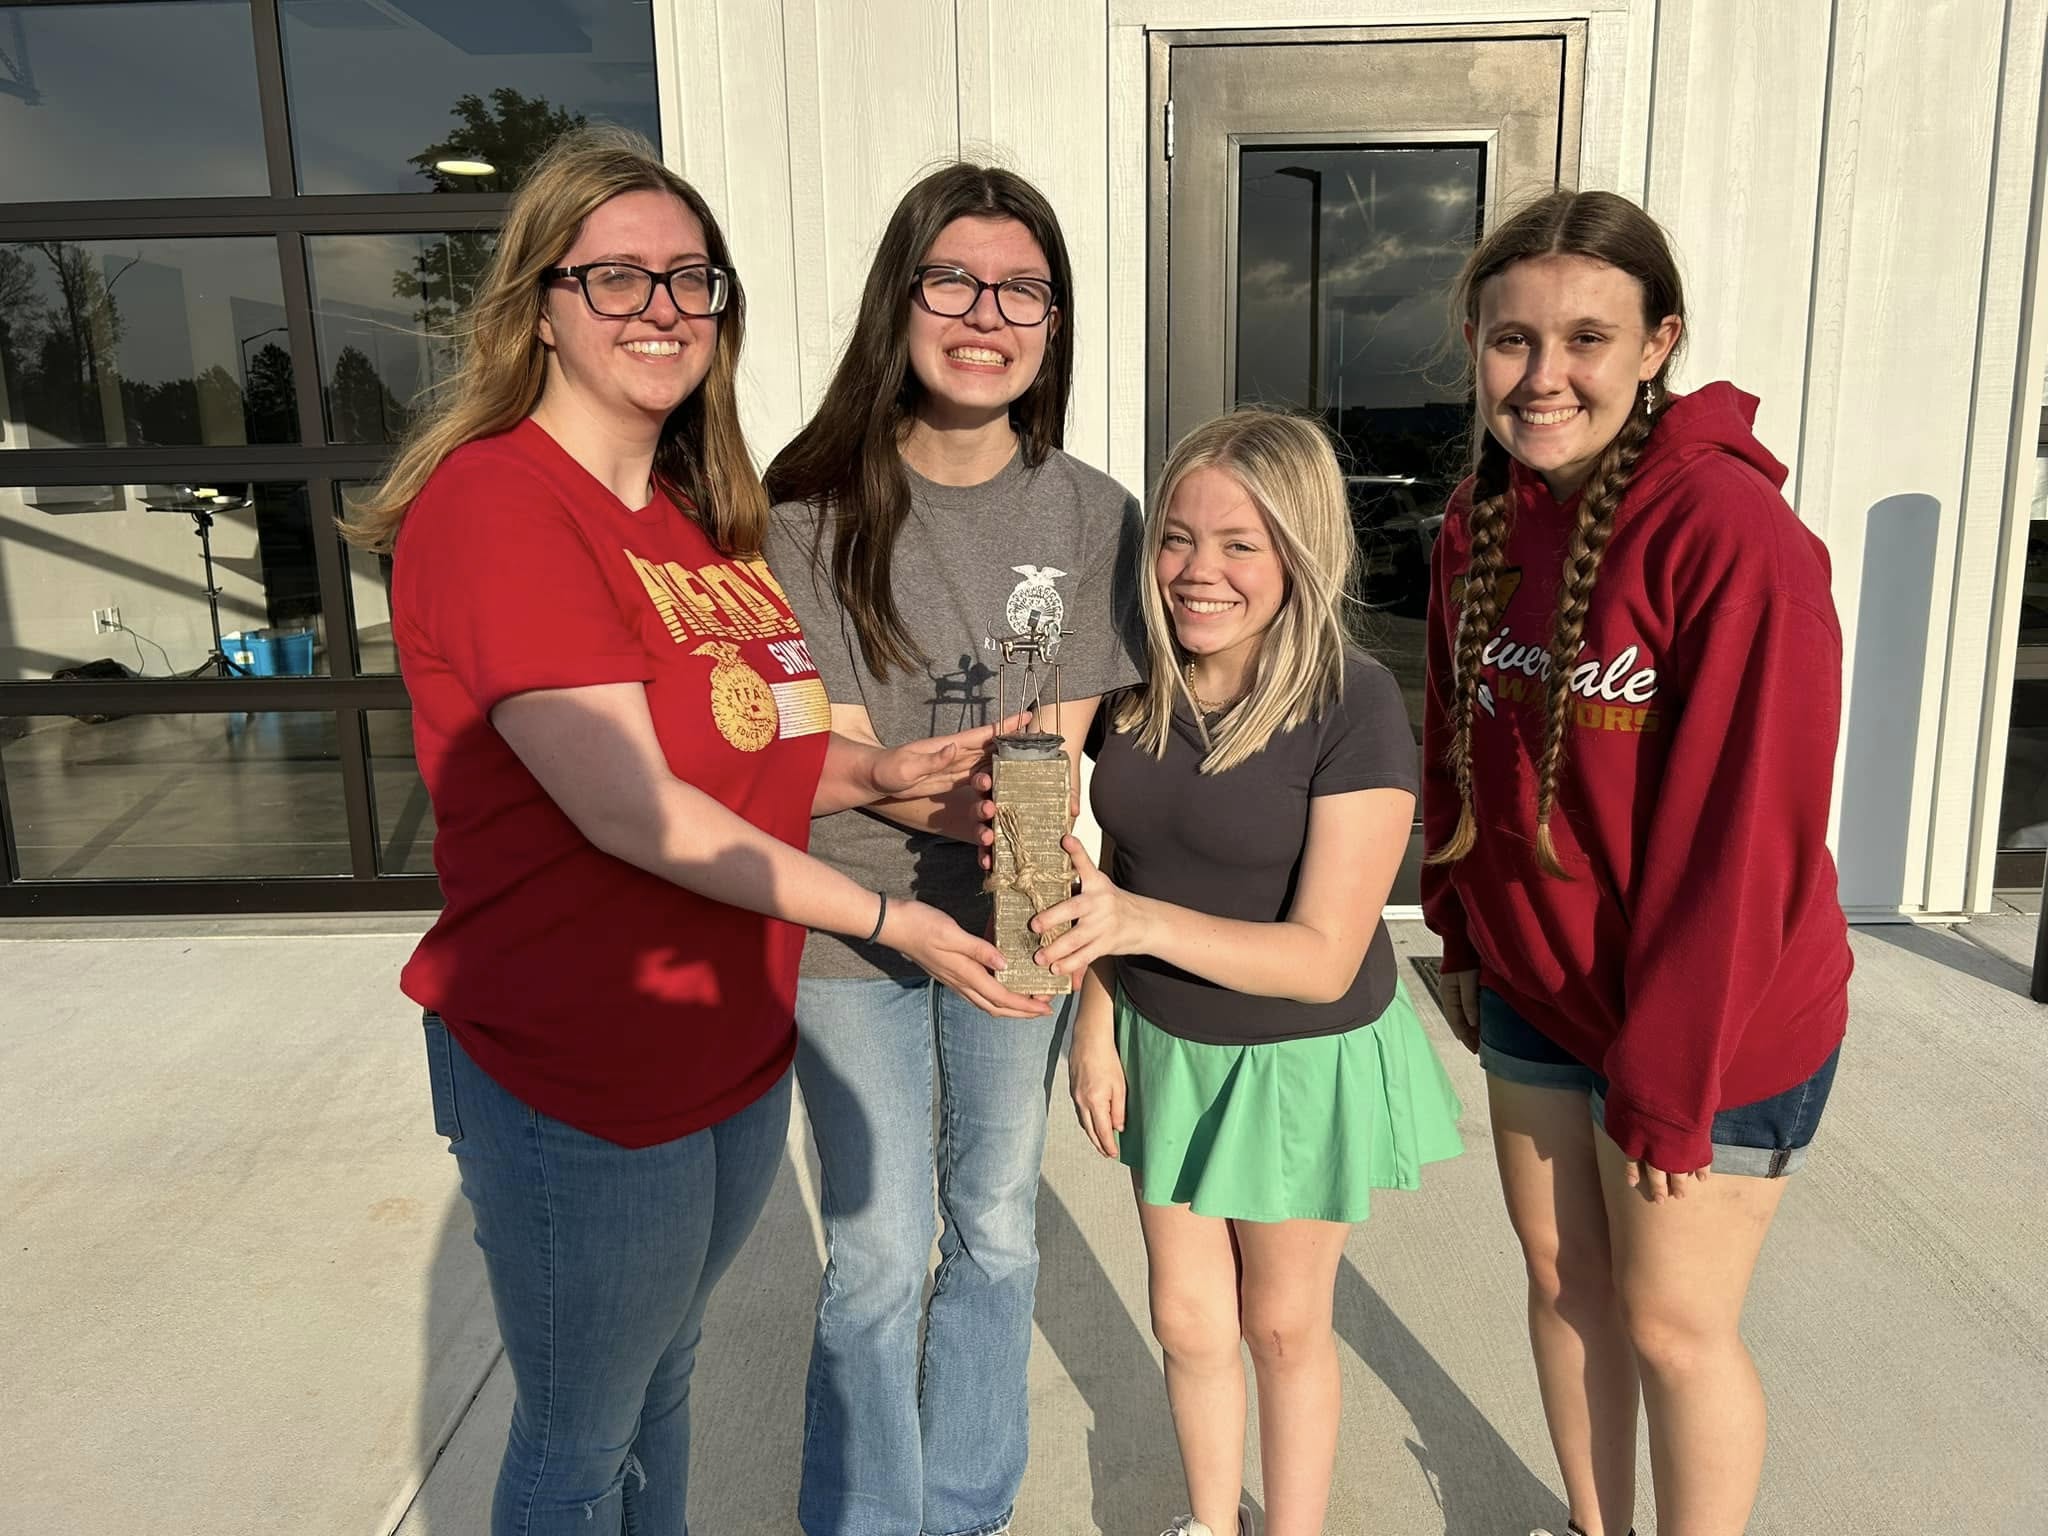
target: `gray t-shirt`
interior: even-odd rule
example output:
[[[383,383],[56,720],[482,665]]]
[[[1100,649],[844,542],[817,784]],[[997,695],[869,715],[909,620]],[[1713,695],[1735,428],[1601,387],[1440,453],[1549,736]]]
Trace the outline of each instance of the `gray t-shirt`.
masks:
[[[909,471],[912,507],[892,555],[894,599],[924,664],[914,675],[895,669],[886,683],[871,673],[830,578],[830,528],[821,547],[813,541],[819,514],[806,503],[775,506],[766,545],[767,559],[801,625],[829,696],[835,703],[864,705],[880,741],[889,746],[992,722],[997,715],[996,657],[984,641],[1012,630],[1010,613],[1057,607],[1067,632],[1059,657],[1061,697],[1080,700],[1130,685],[1140,676],[1135,592],[1140,526],[1136,502],[1118,483],[1057,449],[1034,470],[1018,454],[991,480],[969,487],[942,486]],[[895,895],[907,893],[946,912],[971,932],[984,932],[989,915],[976,848],[903,828],[865,811],[845,811],[812,822],[811,851],[863,884]],[[814,931],[805,950],[801,973],[819,978],[922,975],[913,963],[886,948]]]
[[[1193,717],[1182,703],[1162,759],[1138,748],[1135,733],[1109,731],[1092,777],[1091,808],[1115,848],[1111,878],[1125,890],[1216,916],[1252,922],[1281,922],[1294,897],[1306,842],[1310,801],[1318,796],[1375,788],[1419,789],[1419,758],[1398,684],[1385,666],[1356,651],[1347,655],[1342,694],[1321,718],[1274,736],[1261,751],[1224,773],[1205,775],[1197,771],[1204,751]],[[1334,1034],[1372,1023],[1392,1001],[1396,982],[1396,957],[1383,919],[1345,996],[1329,1004],[1239,994],[1144,954],[1117,957],[1117,978],[1132,1007],[1169,1034],[1207,1044],[1242,1045]]]

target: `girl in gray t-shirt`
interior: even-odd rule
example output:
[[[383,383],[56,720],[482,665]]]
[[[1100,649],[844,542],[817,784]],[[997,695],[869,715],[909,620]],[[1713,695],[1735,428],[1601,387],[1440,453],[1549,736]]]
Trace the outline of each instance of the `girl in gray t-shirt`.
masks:
[[[1257,1375],[1266,1512],[1288,1531],[1323,1529],[1340,1413],[1332,1298],[1348,1224],[1366,1218],[1373,1188],[1417,1188],[1421,1164],[1459,1154],[1458,1099],[1400,985],[1381,912],[1409,838],[1419,767],[1400,692],[1386,668],[1346,645],[1342,609],[1356,556],[1341,473],[1323,430],[1305,419],[1248,409],[1198,427],[1173,450],[1145,523],[1142,601],[1150,681],[1118,702],[1093,779],[1093,806],[1105,838],[1101,873],[1070,838],[1082,890],[1034,920],[1041,932],[1072,922],[1039,959],[1083,980],[1070,1056],[1070,1089],[1082,1127],[1101,1152],[1130,1166],[1149,1258],[1152,1311],[1193,1511],[1170,1529],[1191,1536],[1251,1531],[1251,1508],[1240,1504],[1246,1399],[1237,1350],[1242,1335]]]
[[[1136,547],[1130,497],[1118,485],[1060,451],[1073,362],[1072,276],[1057,220],[1042,195],[1013,173],[955,164],[924,179],[905,196],[881,238],[851,339],[816,416],[776,460],[765,479],[776,502],[766,550],[829,694],[834,731],[889,744],[995,721],[997,688],[986,638],[1012,631],[1020,614],[1055,614],[1062,625],[1060,730],[1074,750],[1087,732],[1098,696],[1138,677],[1118,616],[1119,557]],[[994,1531],[1006,1524],[1028,1452],[1027,1367],[1037,1271],[1035,1205],[1049,1088],[1066,1009],[1021,1020],[992,1017],[874,945],[814,933],[805,951],[797,1003],[799,1079],[820,1164],[828,1252],[811,1355],[798,1518],[807,1536],[863,1531]],[[983,932],[978,797],[903,802],[814,821],[811,852],[868,885],[921,898]],[[926,1306],[936,1182],[942,1260]]]

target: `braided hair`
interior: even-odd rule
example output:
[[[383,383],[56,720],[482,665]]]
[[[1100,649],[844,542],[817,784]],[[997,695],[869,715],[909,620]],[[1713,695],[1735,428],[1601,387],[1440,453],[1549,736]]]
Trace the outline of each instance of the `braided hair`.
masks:
[[[1668,395],[1665,382],[1678,350],[1675,346],[1632,404],[1629,416],[1597,458],[1582,488],[1547,648],[1545,735],[1538,763],[1536,853],[1540,867],[1552,877],[1568,879],[1550,834],[1571,714],[1570,682],[1594,588],[1618,510]],[[1681,279],[1664,233],[1644,211],[1613,193],[1560,191],[1543,198],[1494,230],[1469,259],[1454,290],[1455,317],[1461,325],[1477,328],[1483,284],[1518,261],[1549,255],[1579,255],[1610,265],[1634,278],[1642,289],[1645,326],[1655,328],[1666,316],[1684,317]],[[1453,657],[1446,759],[1461,804],[1451,839],[1427,856],[1431,864],[1450,864],[1468,855],[1477,839],[1472,762],[1473,721],[1484,649],[1500,618],[1500,577],[1514,508],[1507,452],[1475,409],[1471,506],[1467,519],[1470,547]]]
[[[1460,815],[1450,842],[1428,856],[1431,863],[1449,863],[1463,858],[1477,842],[1471,760],[1472,726],[1483,650],[1498,620],[1501,601],[1498,579],[1503,565],[1512,495],[1508,477],[1509,455],[1491,435],[1481,433],[1468,525],[1471,543],[1455,646],[1451,717],[1453,734],[1447,758],[1460,799]]]

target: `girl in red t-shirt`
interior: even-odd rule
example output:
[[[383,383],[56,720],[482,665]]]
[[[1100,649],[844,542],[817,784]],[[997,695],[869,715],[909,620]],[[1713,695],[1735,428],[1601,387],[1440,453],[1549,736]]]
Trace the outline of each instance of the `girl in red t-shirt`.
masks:
[[[1841,653],[1825,550],[1779,495],[1785,472],[1750,432],[1756,402],[1723,383],[1674,397],[1666,380],[1686,324],[1679,275],[1663,233],[1643,211],[1614,194],[1557,192],[1499,226],[1473,254],[1456,290],[1476,375],[1477,473],[1456,491],[1434,558],[1424,747],[1425,913],[1444,941],[1443,1007],[1454,1034],[1482,1057],[1505,1200],[1527,1263],[1532,1350],[1575,1533],[1622,1536],[1633,1517],[1638,1406],[1646,1407],[1660,1530],[1685,1536],[1737,1536],[1759,1486],[1765,1401],[1738,1325],[1752,1270],[1790,1172],[1802,1162],[1830,1088],[1844,1028],[1850,956],[1826,839],[1839,713]]]
[[[951,795],[973,840],[974,796],[957,793],[987,741],[988,729],[884,750],[837,738],[805,637],[759,553],[768,507],[741,434],[733,395],[744,303],[719,227],[700,196],[624,130],[592,129],[565,138],[525,175],[467,317],[463,363],[350,533],[360,544],[394,550],[394,631],[413,703],[418,762],[432,801],[445,909],[405,970],[404,989],[425,1007],[435,1122],[458,1158],[518,1395],[492,1513],[499,1535],[685,1528],[690,1376],[707,1296],[758,1216],[781,1160],[789,1104],[797,960],[806,927],[865,937],[897,949],[988,1011],[1020,1018],[1046,1012],[993,982],[1001,954],[933,908],[865,888],[803,852],[812,815],[894,796]]]

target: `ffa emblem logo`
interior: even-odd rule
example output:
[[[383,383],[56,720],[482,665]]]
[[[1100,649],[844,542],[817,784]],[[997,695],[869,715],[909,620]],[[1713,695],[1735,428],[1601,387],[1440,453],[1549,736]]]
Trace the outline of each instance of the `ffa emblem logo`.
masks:
[[[1012,567],[1022,578],[1006,599],[1005,618],[1012,632],[1021,635],[1035,635],[1048,626],[1057,633],[1063,622],[1063,600],[1053,583],[1068,574],[1059,569],[1026,564]]]
[[[718,731],[735,748],[744,752],[758,752],[774,741],[780,721],[772,688],[748,664],[741,660],[738,645],[724,641],[710,641],[696,647],[690,654],[712,656],[714,664],[711,676],[711,711]]]

